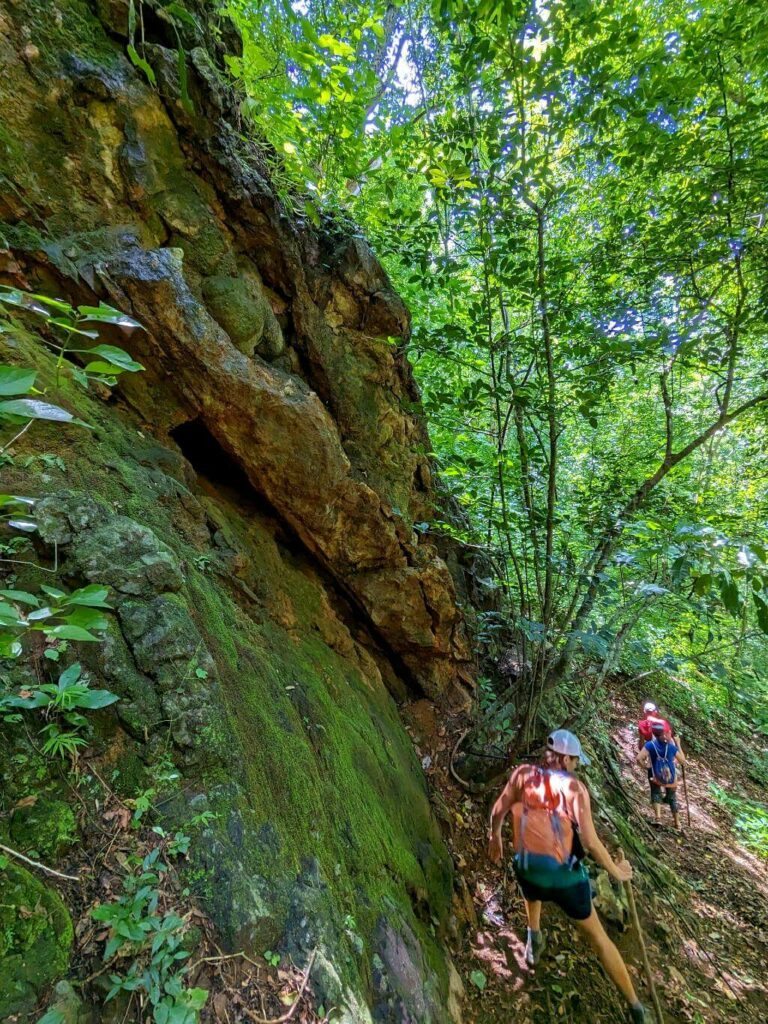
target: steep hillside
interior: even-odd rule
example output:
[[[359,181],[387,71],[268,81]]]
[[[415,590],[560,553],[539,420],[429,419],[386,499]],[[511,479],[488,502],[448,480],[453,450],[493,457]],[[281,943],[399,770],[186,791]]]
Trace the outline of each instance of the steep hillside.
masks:
[[[181,101],[175,33],[144,4],[143,29],[156,89],[126,56],[129,4],[118,1],[0,2],[0,222],[0,282],[82,303],[107,302],[140,321],[144,331],[104,328],[99,340],[120,344],[146,367],[111,393],[97,385],[87,392],[57,368],[44,339],[24,318],[0,335],[3,362],[38,370],[37,385],[92,429],[38,424],[3,452],[2,491],[36,497],[39,530],[18,562],[5,562],[4,587],[107,585],[113,610],[104,644],[72,644],[57,667],[35,650],[2,670],[7,689],[35,685],[78,657],[96,683],[121,697],[113,707],[95,714],[96,730],[80,757],[81,788],[73,789],[59,763],[42,757],[30,727],[3,726],[0,841],[84,881],[56,883],[4,858],[3,943],[0,1019],[31,1020],[57,980],[93,971],[89,909],[108,897],[117,867],[108,859],[132,831],[111,832],[124,810],[151,801],[159,828],[183,828],[192,838],[180,883],[212,923],[221,949],[259,955],[266,949],[311,970],[316,1003],[336,1007],[335,1020],[440,1022],[456,1019],[456,979],[441,942],[451,926],[452,862],[433,819],[419,762],[399,719],[397,702],[423,694],[441,706],[462,706],[471,679],[468,648],[451,575],[421,528],[432,517],[433,495],[424,426],[411,412],[418,395],[398,346],[409,330],[409,315],[363,240],[302,224],[274,198],[263,156],[243,134],[222,68],[222,52],[237,43],[223,22],[215,36],[185,23],[182,42],[194,113]],[[121,1019],[144,1019],[131,1001],[120,1003]]]

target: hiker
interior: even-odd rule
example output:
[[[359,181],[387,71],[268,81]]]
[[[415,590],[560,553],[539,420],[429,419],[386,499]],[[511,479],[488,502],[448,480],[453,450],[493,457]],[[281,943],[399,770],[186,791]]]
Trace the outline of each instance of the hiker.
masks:
[[[515,872],[525,904],[528,927],[525,958],[531,968],[539,961],[546,943],[540,927],[541,902],[554,902],[584,932],[609,976],[628,1002],[633,1022],[644,1022],[646,1018],[621,955],[606,933],[593,907],[590,880],[582,861],[586,851],[616,880],[623,882],[632,878],[632,868],[626,860],[616,863],[597,836],[592,819],[589,792],[573,773],[579,764],[589,764],[577,737],[561,728],[547,738],[547,749],[540,764],[525,764],[515,769],[492,810],[488,857],[498,865],[503,857],[502,825],[508,813],[512,814]]]
[[[668,730],[674,737],[674,731],[669,722],[660,715],[656,704],[650,701],[644,703],[643,712],[643,717],[638,723],[638,751],[642,750],[647,742],[651,740],[655,732],[660,733]]]
[[[661,805],[666,802],[672,813],[675,828],[679,830],[680,825],[676,792],[677,786],[677,763],[684,764],[686,760],[678,739],[673,737],[671,727],[665,722],[665,728],[653,728],[651,740],[646,741],[637,756],[638,763],[646,767],[649,781],[651,802],[654,813],[654,825],[661,826]]]

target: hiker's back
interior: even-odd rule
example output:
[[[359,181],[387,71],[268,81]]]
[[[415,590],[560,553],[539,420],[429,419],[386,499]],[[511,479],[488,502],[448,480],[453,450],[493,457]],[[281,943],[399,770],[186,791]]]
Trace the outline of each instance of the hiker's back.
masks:
[[[671,789],[677,785],[677,778],[675,758],[679,748],[670,740],[660,739],[654,735],[652,740],[646,743],[645,748],[650,758],[651,766],[652,780],[656,785]]]
[[[579,783],[566,772],[537,766],[525,766],[518,774],[516,799],[511,809],[516,864],[523,870],[556,871],[564,866],[572,867],[574,862],[574,845],[575,799]],[[572,877],[563,880],[572,882]]]

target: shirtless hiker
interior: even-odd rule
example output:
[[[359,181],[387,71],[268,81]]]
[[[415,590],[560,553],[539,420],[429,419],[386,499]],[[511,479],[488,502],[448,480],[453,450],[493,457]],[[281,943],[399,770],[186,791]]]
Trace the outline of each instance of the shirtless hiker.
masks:
[[[606,933],[592,905],[590,881],[582,861],[586,851],[617,881],[626,882],[633,876],[629,861],[615,862],[595,832],[587,788],[573,774],[579,763],[588,764],[577,737],[566,730],[557,730],[548,737],[546,752],[540,764],[526,764],[516,768],[492,810],[490,835],[489,858],[498,865],[503,857],[502,825],[511,811],[513,827],[514,869],[525,904],[528,927],[525,955],[528,966],[535,966],[546,944],[540,926],[541,902],[554,902],[587,937],[609,976],[627,1001],[632,1021],[641,1024],[646,1018],[621,955]]]

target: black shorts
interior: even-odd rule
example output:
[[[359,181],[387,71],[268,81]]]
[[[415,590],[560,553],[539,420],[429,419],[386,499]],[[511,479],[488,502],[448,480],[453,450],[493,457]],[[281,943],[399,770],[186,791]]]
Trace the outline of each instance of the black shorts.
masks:
[[[665,803],[669,805],[673,813],[678,813],[678,806],[676,792],[676,788],[671,789],[667,788],[662,793],[662,787],[649,779],[651,804],[660,804]]]
[[[590,881],[585,879],[565,888],[546,888],[525,880],[518,875],[517,880],[523,896],[527,901],[540,901],[556,903],[571,920],[586,920],[592,912],[592,895]]]

